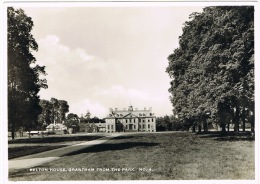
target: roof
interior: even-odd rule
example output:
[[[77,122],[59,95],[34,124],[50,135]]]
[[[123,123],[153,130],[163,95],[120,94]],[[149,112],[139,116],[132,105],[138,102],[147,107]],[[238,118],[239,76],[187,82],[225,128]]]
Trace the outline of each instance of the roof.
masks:
[[[52,128],[58,129],[62,129],[60,130],[65,129],[66,129],[68,128],[64,125],[59,123],[57,124],[50,124],[45,128],[48,129],[54,129]]]
[[[154,113],[152,113],[152,109],[150,107],[148,110],[144,109],[145,110],[140,110],[129,108],[128,110],[124,109],[125,110],[119,110],[115,109],[115,110],[110,109],[110,113],[109,114],[105,119],[116,118],[136,118],[151,117],[155,117]]]

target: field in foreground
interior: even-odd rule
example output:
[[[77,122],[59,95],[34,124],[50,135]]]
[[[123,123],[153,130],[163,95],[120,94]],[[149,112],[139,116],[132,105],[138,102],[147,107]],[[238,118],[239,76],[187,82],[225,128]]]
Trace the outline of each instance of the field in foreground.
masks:
[[[43,137],[35,136],[30,138],[26,138],[13,140],[9,140],[8,143],[8,159],[10,159],[14,158],[28,155],[38,153],[45,151],[51,150],[63,147],[70,145],[76,144],[97,139],[104,137],[104,135],[103,134],[99,134],[93,135],[89,134],[83,135],[70,134],[68,135],[55,135]]]
[[[32,170],[26,169],[11,173],[9,173],[9,179],[14,181],[31,180],[37,181],[56,180],[205,180],[223,180],[231,179],[234,180],[254,180],[254,157],[254,141],[246,139],[230,139],[220,138],[213,134],[204,135],[200,135],[184,132],[171,132],[167,133],[148,133],[126,134],[104,143],[61,158],[50,163],[39,166]]]

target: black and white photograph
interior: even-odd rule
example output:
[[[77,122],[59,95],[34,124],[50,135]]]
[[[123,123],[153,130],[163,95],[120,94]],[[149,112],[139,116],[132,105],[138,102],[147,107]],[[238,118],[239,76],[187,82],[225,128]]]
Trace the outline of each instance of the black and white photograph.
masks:
[[[43,182],[56,181],[71,181],[82,182],[99,181],[104,182],[108,181],[180,182],[197,183],[201,181],[209,183],[231,181],[250,183],[258,183],[258,134],[256,96],[256,57],[255,49],[258,8],[259,4],[251,2],[244,3],[174,2],[51,2],[6,2],[2,4],[1,36],[3,40],[1,54],[2,89],[1,119],[3,158],[3,183],[39,181]]]

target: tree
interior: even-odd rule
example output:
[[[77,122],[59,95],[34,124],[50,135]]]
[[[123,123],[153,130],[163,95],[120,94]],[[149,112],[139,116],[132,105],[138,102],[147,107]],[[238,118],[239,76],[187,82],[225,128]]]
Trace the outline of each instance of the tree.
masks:
[[[59,104],[57,99],[55,98],[51,98],[50,101],[52,107],[51,108],[51,121],[54,125],[57,121],[58,117],[58,110]]]
[[[182,36],[180,37],[179,46],[168,58],[169,64],[166,70],[172,79],[169,91],[171,94],[171,101],[181,121],[187,125],[196,124],[201,130],[201,125],[207,122],[205,119],[207,112],[210,112],[210,117],[220,125],[225,132],[225,126],[233,119],[235,123],[235,130],[238,131],[240,114],[242,109],[244,119],[247,118],[243,110],[248,109],[252,112],[254,111],[254,21],[254,8],[250,6],[228,7],[222,6],[220,7],[205,7],[202,13],[194,13],[190,15],[191,20],[185,23]]]
[[[79,116],[78,118],[77,114],[69,113],[67,116],[67,118],[65,124],[68,128],[72,128],[74,133],[76,131],[79,130]]]
[[[163,117],[157,117],[156,120],[156,130],[159,131],[165,131],[166,129],[164,124]]]
[[[42,109],[42,111],[40,115],[38,117],[38,121],[41,125],[42,128],[45,128],[45,126],[49,125],[51,121],[51,114],[52,106],[50,102],[51,101],[46,100],[42,100],[44,99],[40,100],[40,105]]]
[[[89,122],[91,118],[91,113],[88,111],[90,110],[88,110],[85,116],[86,123],[87,122]]]
[[[46,100],[42,100],[40,101],[40,105],[42,109],[42,113],[38,116],[38,119],[41,124],[45,126],[51,123],[55,123],[57,122],[61,123],[65,121],[66,117],[66,113],[69,112],[69,106],[66,100],[59,100],[55,98],[51,98],[51,100],[50,101]]]
[[[59,105],[58,110],[58,121],[60,122],[64,122],[66,117],[65,116],[66,113],[69,112],[69,106],[67,102],[68,101],[62,100],[58,100],[58,107]]]
[[[26,15],[22,9],[15,10],[14,8],[10,7],[7,9],[8,25],[8,32],[7,30],[8,38],[8,125],[12,133],[12,140],[15,136],[15,131],[22,127],[28,130],[30,130],[37,125],[37,120],[38,116],[41,112],[41,109],[39,105],[39,96],[37,95],[41,87],[42,88],[47,88],[47,83],[46,79],[40,79],[39,77],[41,74],[46,75],[44,66],[40,66],[35,63],[36,59],[32,54],[31,51],[38,51],[38,46],[36,42],[31,33],[33,26],[33,22],[31,18]]]
[[[177,131],[183,129],[182,125],[178,119],[172,115],[170,116],[166,115],[163,117],[157,117],[156,122],[156,130],[159,131],[174,131],[172,130]]]

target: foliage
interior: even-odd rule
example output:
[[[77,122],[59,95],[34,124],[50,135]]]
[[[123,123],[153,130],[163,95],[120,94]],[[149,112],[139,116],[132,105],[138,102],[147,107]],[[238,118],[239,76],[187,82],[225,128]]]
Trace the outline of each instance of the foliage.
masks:
[[[182,125],[177,118],[172,115],[172,116],[165,115],[164,117],[157,117],[156,120],[156,130],[159,131],[175,131],[182,130]]]
[[[8,38],[8,125],[12,132],[12,137],[14,140],[14,132],[23,127],[25,130],[29,130],[37,126],[37,120],[38,116],[41,112],[41,108],[39,105],[39,96],[37,95],[41,87],[42,88],[47,88],[47,83],[46,79],[40,79],[39,77],[42,73],[42,75],[46,75],[44,66],[40,66],[35,63],[36,59],[32,54],[31,51],[38,51],[38,46],[36,42],[31,33],[33,26],[33,22],[31,18],[26,15],[22,9],[15,10],[14,8],[10,7],[7,9],[8,17],[8,32],[7,30]]]
[[[42,109],[42,113],[38,116],[38,119],[40,123],[44,128],[51,123],[61,123],[65,121],[66,119],[66,113],[69,112],[69,106],[66,100],[60,100],[53,98],[52,97],[50,101],[46,100],[40,100],[40,105]]]
[[[84,117],[83,118],[83,114],[81,115],[80,120],[81,123],[89,123],[91,119],[91,114],[88,110]]]
[[[237,7],[227,6],[219,7],[205,7],[202,13],[193,13],[190,17],[191,20],[185,23],[182,36],[180,36],[179,47],[168,57],[169,65],[166,70],[172,79],[169,91],[171,94],[171,101],[180,120],[189,124],[200,124],[207,112],[211,112],[211,118],[222,126],[224,131],[226,125],[234,115],[232,111],[236,111],[235,117],[237,115],[236,123],[239,123],[239,119],[240,109],[245,108],[254,113],[254,18],[254,7],[248,6],[241,6]]]
[[[79,116],[78,118],[77,114],[69,113],[67,116],[67,118],[65,122],[65,125],[69,128],[78,127],[79,125]]]
[[[38,117],[38,122],[42,125],[42,129],[46,127],[46,126],[50,124],[51,120],[51,109],[52,105],[51,105],[50,101],[41,99],[40,101],[40,105],[42,109],[42,111],[41,113]]]

